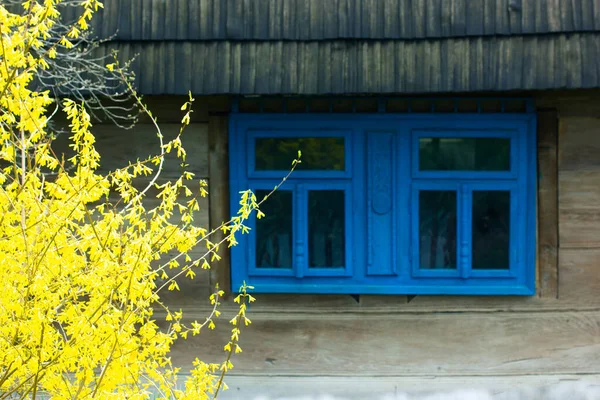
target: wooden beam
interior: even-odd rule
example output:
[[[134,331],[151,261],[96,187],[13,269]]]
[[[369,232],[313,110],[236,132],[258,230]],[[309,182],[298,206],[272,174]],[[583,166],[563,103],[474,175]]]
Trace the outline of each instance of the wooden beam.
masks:
[[[551,297],[558,298],[558,191],[558,118],[556,110],[543,110],[538,112],[538,144],[537,148],[538,152],[538,269],[539,288],[538,293],[541,297]]]
[[[229,197],[229,170],[228,147],[228,119],[226,114],[210,114],[209,119],[208,133],[209,137],[209,218],[211,230],[217,228],[223,222],[229,220],[230,216]],[[230,287],[230,253],[227,246],[222,246],[219,253],[222,258],[219,262],[212,262],[211,284],[214,287],[217,282],[222,289],[229,293]],[[219,230],[211,240],[214,244],[220,242],[224,237],[223,233]]]
[[[537,312],[394,314],[361,313],[296,315],[288,313],[255,313],[251,308],[248,315],[252,322],[250,326],[241,328],[240,343],[244,353],[234,356],[235,374],[275,377],[273,376],[443,376],[474,375],[490,376],[509,375],[578,374],[598,374],[600,370],[600,334],[600,312]],[[197,356],[206,362],[220,362],[223,358],[223,344],[232,328],[227,321],[235,315],[236,310],[224,310],[215,330],[208,330],[200,335],[176,342],[170,355],[175,366],[187,369]]]

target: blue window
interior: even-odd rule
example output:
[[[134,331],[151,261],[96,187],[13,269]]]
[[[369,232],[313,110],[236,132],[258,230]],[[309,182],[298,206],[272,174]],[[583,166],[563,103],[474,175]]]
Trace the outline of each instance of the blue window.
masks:
[[[232,249],[232,288],[238,288],[244,280],[255,287],[257,292],[272,293],[403,294],[425,294],[532,295],[535,291],[536,161],[535,116],[531,114],[407,114],[403,115],[381,114],[232,114],[230,121],[230,185],[232,210],[237,209],[237,192],[251,188],[261,200],[287,173],[298,150],[302,150],[302,162],[289,179],[263,205],[264,219],[248,221],[253,233],[240,237],[240,244]]]

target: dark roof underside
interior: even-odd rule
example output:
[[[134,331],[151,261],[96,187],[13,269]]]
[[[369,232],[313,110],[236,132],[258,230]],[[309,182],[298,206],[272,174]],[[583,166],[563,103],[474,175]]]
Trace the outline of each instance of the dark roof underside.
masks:
[[[458,92],[589,88],[600,87],[600,33],[514,37],[484,37],[436,40],[388,41],[343,40],[303,42],[282,41],[252,42],[243,41],[111,43],[110,47],[116,48],[124,59],[140,54],[134,66],[140,92],[147,94],[185,94],[189,90],[196,94],[284,94],[409,93]]]

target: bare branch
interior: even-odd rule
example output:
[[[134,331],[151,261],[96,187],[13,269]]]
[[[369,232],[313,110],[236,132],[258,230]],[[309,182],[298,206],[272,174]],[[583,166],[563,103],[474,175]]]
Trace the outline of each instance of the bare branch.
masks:
[[[95,36],[93,30],[83,31],[80,37],[72,41],[74,47],[69,50],[57,42],[72,28],[73,22],[64,17],[50,29],[50,37],[42,41],[45,45],[38,49],[33,49],[34,57],[39,57],[52,47],[56,48],[56,58],[44,57],[49,66],[47,69],[40,69],[36,74],[36,82],[40,90],[50,90],[56,100],[66,97],[73,98],[85,103],[86,111],[97,121],[108,121],[123,129],[130,129],[135,125],[141,113],[138,104],[127,89],[125,79],[131,83],[135,77],[129,66],[134,59],[121,63],[122,73],[107,70],[106,65],[114,61],[113,53],[105,51],[105,47],[101,45],[114,38],[116,33],[106,39]],[[60,8],[65,10],[81,7],[82,0],[68,0],[62,2]],[[21,9],[22,0],[3,0],[12,11],[27,12]],[[64,16],[74,12],[60,12]],[[61,133],[53,124],[51,128]]]

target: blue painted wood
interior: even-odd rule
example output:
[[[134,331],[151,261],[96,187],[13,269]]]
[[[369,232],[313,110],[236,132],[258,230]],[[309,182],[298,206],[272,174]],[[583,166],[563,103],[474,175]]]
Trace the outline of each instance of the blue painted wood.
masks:
[[[471,227],[472,201],[472,192],[468,190],[467,184],[460,184],[460,198],[458,218],[460,222],[458,229],[458,237],[460,241],[460,244],[457,255],[458,259],[458,267],[460,271],[460,275],[462,279],[467,279],[470,277],[471,267],[471,260],[470,255],[472,246],[471,245],[472,236]]]
[[[256,287],[256,292],[285,293],[423,294],[480,295],[531,295],[535,294],[536,159],[535,114],[456,114],[452,113],[428,114],[246,114],[240,113],[230,116],[230,190],[233,195],[249,187],[255,189],[272,189],[283,175],[280,171],[253,171],[254,149],[250,138],[257,134],[284,137],[303,135],[329,135],[333,132],[345,137],[346,171],[296,171],[284,185],[283,190],[293,190],[294,262],[293,270],[256,269],[253,234],[239,237],[239,245],[232,249],[232,289],[237,289],[244,280]],[[422,132],[454,135],[494,136],[504,134],[511,139],[511,171],[507,173],[461,171],[427,174],[414,170],[419,158],[415,141]],[[457,194],[458,244],[456,270],[423,270],[419,269],[418,212],[418,191],[428,189],[456,190]],[[471,268],[472,228],[472,194],[474,190],[508,190],[511,194],[511,212],[510,265],[507,270],[475,270]],[[312,269],[308,267],[307,191],[340,188],[346,192],[346,268],[328,268]],[[231,210],[238,210],[237,196],[232,195]],[[371,252],[371,246],[381,245],[379,251]]]
[[[521,239],[524,247],[523,256],[519,263],[522,263],[524,271],[519,278],[523,285],[528,288],[531,294],[535,294],[535,289],[536,273],[535,268],[529,268],[530,265],[536,265],[536,235],[531,233],[537,229],[536,218],[537,202],[537,159],[535,152],[537,141],[537,119],[533,118],[529,120],[527,125],[521,128],[521,135],[525,144],[522,150],[524,160],[521,166],[521,173],[524,177],[520,184],[520,192],[524,193],[524,209],[519,207],[519,212],[522,213],[521,217],[525,222],[525,235]]]
[[[368,154],[367,167],[368,194],[367,198],[368,206],[366,211],[368,216],[368,250],[367,275],[396,275],[396,242],[395,237],[396,227],[395,212],[396,208],[394,190],[394,178],[395,172],[393,160],[395,149],[395,131],[372,131],[367,133],[367,150]]]
[[[295,277],[299,279],[303,277],[306,269],[307,259],[305,255],[307,244],[305,221],[306,221],[306,213],[302,211],[306,210],[306,202],[307,194],[303,183],[301,183],[296,185],[296,189],[294,199],[294,207],[295,211],[293,216],[294,226],[294,239],[293,241],[295,250],[293,258],[294,262]]]

